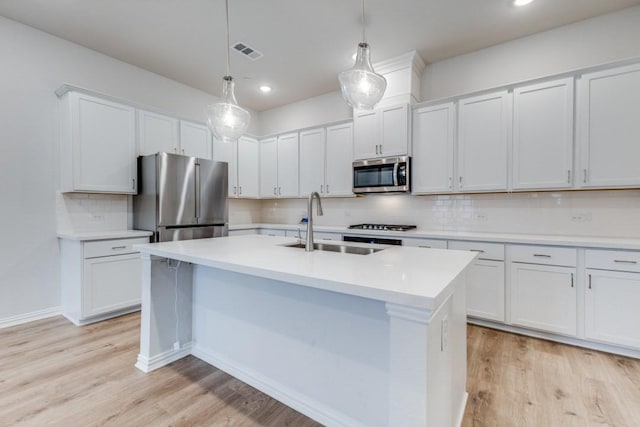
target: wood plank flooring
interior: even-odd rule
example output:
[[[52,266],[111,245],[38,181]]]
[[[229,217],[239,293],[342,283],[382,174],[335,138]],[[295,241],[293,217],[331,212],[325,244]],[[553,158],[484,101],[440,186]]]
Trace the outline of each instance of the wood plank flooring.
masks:
[[[315,422],[234,378],[193,357],[188,357],[149,374],[143,374],[134,368],[139,342],[139,314],[135,313],[89,326],[77,327],[61,317],[49,319],[0,330],[0,426],[317,426]],[[463,426],[640,426],[640,361],[469,325],[468,330],[468,399]]]

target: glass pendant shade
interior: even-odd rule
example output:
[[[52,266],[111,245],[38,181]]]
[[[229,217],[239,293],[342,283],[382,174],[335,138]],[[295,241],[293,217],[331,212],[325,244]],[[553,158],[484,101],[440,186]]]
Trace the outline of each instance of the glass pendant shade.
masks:
[[[221,102],[209,105],[207,109],[207,121],[210,128],[216,137],[224,141],[236,140],[243,135],[247,131],[250,121],[250,116],[249,112],[237,105],[234,92],[234,84],[232,76],[223,76],[223,90]]]
[[[386,80],[382,75],[375,73],[370,61],[370,52],[368,44],[364,43],[359,43],[354,67],[339,74],[339,80],[343,96],[350,106],[357,109],[372,109],[382,98],[386,89],[387,84]]]

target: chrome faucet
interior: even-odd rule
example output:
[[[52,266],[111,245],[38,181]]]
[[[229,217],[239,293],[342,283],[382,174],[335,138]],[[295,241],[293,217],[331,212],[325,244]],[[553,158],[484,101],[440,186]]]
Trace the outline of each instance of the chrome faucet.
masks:
[[[313,215],[312,210],[313,200],[314,196],[317,200],[317,212],[318,216],[323,216],[323,212],[322,207],[321,200],[320,196],[318,192],[313,192],[308,196],[307,213],[307,227],[306,244],[305,249],[307,252],[314,251],[313,225]]]

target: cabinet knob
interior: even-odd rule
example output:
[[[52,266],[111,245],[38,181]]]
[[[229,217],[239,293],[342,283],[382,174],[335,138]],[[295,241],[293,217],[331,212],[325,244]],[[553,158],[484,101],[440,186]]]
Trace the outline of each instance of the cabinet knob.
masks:
[[[574,273],[571,273],[571,286],[573,289],[574,285]]]
[[[588,274],[588,288],[591,289],[592,289],[592,278],[591,274]]]

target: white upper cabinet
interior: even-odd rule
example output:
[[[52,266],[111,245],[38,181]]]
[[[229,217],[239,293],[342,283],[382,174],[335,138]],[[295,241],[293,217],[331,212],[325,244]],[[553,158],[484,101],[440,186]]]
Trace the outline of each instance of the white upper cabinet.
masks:
[[[155,113],[142,110],[138,110],[138,133],[139,155],[143,156],[163,152],[178,154],[179,146],[179,120],[174,118]]]
[[[213,138],[213,160],[220,161],[228,163],[228,197],[238,197],[237,169],[237,145],[236,141],[223,141],[217,138]]]
[[[313,192],[324,193],[325,181],[325,138],[326,136],[324,127],[300,132],[300,195],[305,197]]]
[[[196,157],[204,159],[212,159],[212,139],[210,130],[207,126],[195,123],[184,121],[180,121],[180,154],[192,157]]]
[[[228,162],[228,183],[229,187],[228,194],[230,198],[257,198],[259,194],[259,145],[257,140],[253,138],[243,136],[236,141],[226,141],[224,142],[214,137],[213,150],[213,159],[219,161]]]
[[[238,197],[247,198],[257,198],[259,195],[259,144],[256,139],[248,137],[241,137],[237,142],[237,188]]]
[[[136,194],[136,117],[134,108],[81,93],[72,91],[62,95],[61,152],[61,192],[98,192],[128,194]]]
[[[143,156],[163,152],[179,154],[206,159],[212,159],[212,141],[211,134],[207,126],[143,110],[138,110],[138,153]]]
[[[405,155],[409,154],[409,128],[410,108],[408,104],[403,104],[372,110],[354,111],[354,159],[360,159]]]
[[[511,120],[511,95],[506,91],[501,91],[474,97],[461,99],[458,103],[459,120],[458,125],[458,177],[456,184],[458,191],[503,191],[507,189],[507,153],[509,141],[509,132]]]
[[[299,176],[298,172],[299,160],[299,142],[298,133],[292,133],[279,136],[277,142],[277,154],[278,158],[277,165],[278,197],[299,197]]]
[[[277,197],[278,175],[278,161],[277,138],[268,138],[260,141],[260,187],[259,196],[262,198],[273,198]]]
[[[353,182],[352,174],[353,142],[353,124],[351,122],[332,126],[326,128],[326,169],[324,193],[328,196],[352,196]]]
[[[354,112],[354,118],[353,122],[354,130],[354,159],[363,159],[379,157],[380,133],[380,126],[379,124],[380,110],[368,110],[364,111]]]
[[[574,82],[572,77],[523,87],[515,88],[513,94],[514,99],[513,116],[513,153],[512,162],[513,168],[512,189],[527,189],[571,188],[573,179],[573,152]]]
[[[583,75],[578,84],[579,126],[579,133],[581,165],[577,182],[584,187],[607,187],[636,186],[640,185],[640,168],[637,163],[640,158],[640,64],[637,64]]]
[[[453,188],[454,166],[455,122],[455,105],[452,101],[444,104],[420,108],[414,111],[413,128],[412,191],[417,194],[432,193],[443,193],[452,192]]]

